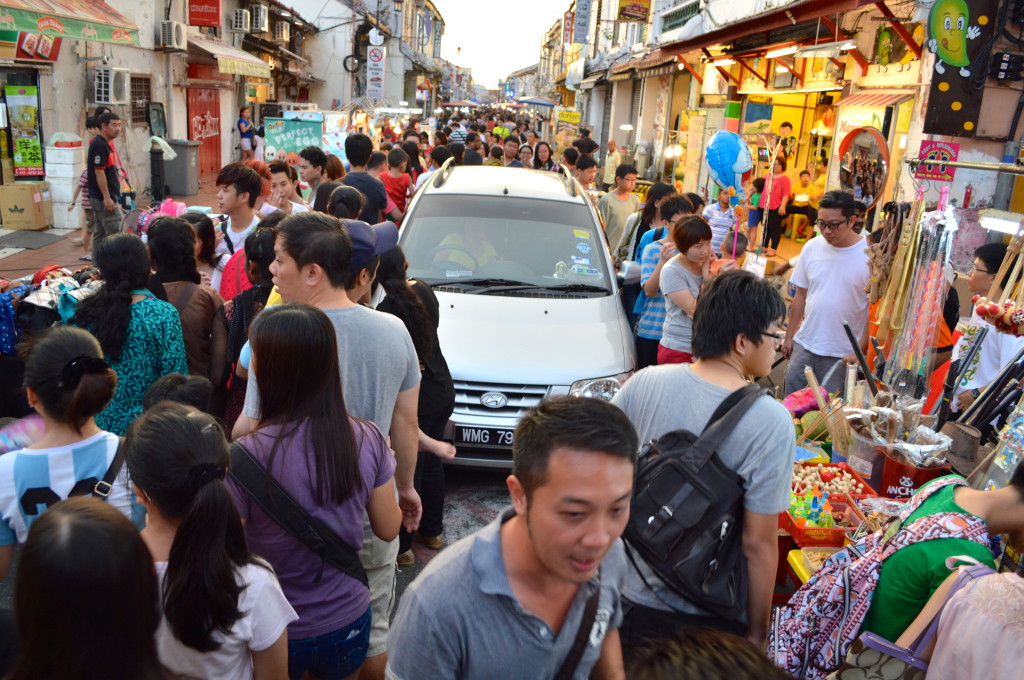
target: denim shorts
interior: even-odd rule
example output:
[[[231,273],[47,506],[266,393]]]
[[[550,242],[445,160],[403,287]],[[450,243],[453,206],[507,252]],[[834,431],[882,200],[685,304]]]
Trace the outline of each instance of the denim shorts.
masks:
[[[354,622],[336,631],[315,637],[297,640],[288,640],[288,671],[290,680],[300,680],[307,671],[320,680],[339,680],[353,674],[365,662],[371,626],[371,610],[369,607],[364,614]]]

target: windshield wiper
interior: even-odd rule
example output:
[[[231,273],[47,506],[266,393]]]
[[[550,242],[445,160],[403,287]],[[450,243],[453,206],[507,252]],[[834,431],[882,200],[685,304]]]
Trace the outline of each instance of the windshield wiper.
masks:
[[[552,290],[570,292],[599,292],[606,293],[610,292],[608,288],[604,286],[598,286],[589,284],[577,283],[570,283],[568,284],[563,284],[547,286],[542,286],[546,290]]]
[[[537,284],[533,285],[492,287],[473,291],[473,294],[485,294],[505,292],[512,292],[524,290],[546,290],[571,293],[587,293],[591,292],[608,293],[609,291],[606,287],[587,284],[574,283],[576,284],[544,285]]]

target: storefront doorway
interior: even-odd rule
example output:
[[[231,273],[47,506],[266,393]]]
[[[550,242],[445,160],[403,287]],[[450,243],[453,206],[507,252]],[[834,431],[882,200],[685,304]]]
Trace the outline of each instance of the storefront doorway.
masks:
[[[220,119],[220,91],[215,88],[187,88],[187,107],[189,139],[201,142],[199,149],[199,175],[203,176],[218,172],[221,166],[221,135],[222,123]]]

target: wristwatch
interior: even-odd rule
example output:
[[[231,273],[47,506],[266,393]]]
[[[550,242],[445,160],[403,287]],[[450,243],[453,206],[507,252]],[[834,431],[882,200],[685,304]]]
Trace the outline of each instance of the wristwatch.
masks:
[[[977,399],[980,395],[980,390],[977,388],[975,388],[970,391],[970,393],[973,399]]]

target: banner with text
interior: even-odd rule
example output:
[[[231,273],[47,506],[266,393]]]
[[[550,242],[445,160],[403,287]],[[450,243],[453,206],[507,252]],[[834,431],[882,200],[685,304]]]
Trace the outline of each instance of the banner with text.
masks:
[[[922,141],[918,157],[923,160],[927,159],[933,162],[919,164],[913,177],[920,179],[949,182],[954,180],[956,168],[945,166],[944,162],[957,161],[960,147],[959,143],[939,141],[927,141]]]
[[[651,7],[651,0],[619,0],[618,5],[618,19],[628,21],[646,22],[649,16]]]
[[[200,26],[221,27],[221,0],[188,0],[188,24],[194,26]]]
[[[575,43],[588,43],[588,37],[591,18],[591,14],[592,0],[576,0],[576,9],[572,42]]]
[[[367,50],[366,85],[366,96],[370,98],[384,98],[384,83],[386,56],[386,48],[382,46],[372,46]]]
[[[581,112],[569,110],[556,110],[556,117],[555,140],[556,152],[560,154],[562,150],[572,145],[578,136],[578,129],[581,118]]]
[[[264,119],[265,133],[265,157],[267,161],[278,160],[289,162],[289,155],[296,154],[294,159],[297,163],[297,155],[301,150],[309,146],[322,147],[323,123],[318,121],[292,120],[268,117]]]
[[[40,138],[39,121],[38,88],[34,86],[5,86],[5,92],[11,135],[14,145],[13,154],[14,174],[18,177],[44,176],[42,148]]]

